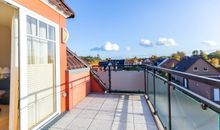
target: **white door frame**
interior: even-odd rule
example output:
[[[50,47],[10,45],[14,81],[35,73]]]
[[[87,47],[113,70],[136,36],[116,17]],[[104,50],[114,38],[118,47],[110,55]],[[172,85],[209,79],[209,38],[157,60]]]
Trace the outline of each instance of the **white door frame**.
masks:
[[[45,21],[51,25],[55,27],[56,31],[56,66],[55,70],[56,74],[55,81],[56,81],[55,85],[56,89],[56,112],[33,128],[34,130],[39,128],[50,120],[56,116],[61,113],[60,89],[60,32],[60,28],[58,24],[36,13],[32,11],[12,0],[0,0],[1,1],[9,4],[17,8],[18,9],[19,25],[19,49],[18,47],[19,53],[19,58],[18,56],[19,62],[19,111],[19,115],[20,119],[18,119],[19,121],[19,125],[21,130],[26,130],[28,129],[27,120],[28,122],[27,103],[27,98],[26,100],[27,94],[27,47],[26,42],[27,44],[26,27],[26,16],[28,15],[36,17],[40,20]],[[16,98],[14,97],[16,96],[11,94],[10,97],[11,99]],[[9,122],[9,126],[12,125],[13,121],[13,120]],[[21,118],[21,116],[27,118]],[[14,130],[11,127],[10,130]]]

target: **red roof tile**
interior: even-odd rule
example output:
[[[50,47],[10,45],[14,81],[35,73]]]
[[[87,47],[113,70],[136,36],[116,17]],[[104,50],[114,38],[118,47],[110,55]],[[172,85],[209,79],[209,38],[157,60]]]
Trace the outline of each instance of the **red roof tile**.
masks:
[[[77,69],[83,68],[87,68],[88,66],[84,61],[80,59],[77,55],[68,48],[67,49],[67,64],[68,70]]]

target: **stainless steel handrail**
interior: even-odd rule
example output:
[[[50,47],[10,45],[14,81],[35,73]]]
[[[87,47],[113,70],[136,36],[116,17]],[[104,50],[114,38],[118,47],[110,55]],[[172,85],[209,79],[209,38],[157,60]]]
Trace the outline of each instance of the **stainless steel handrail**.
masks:
[[[210,85],[215,86],[219,88],[220,88],[220,80],[206,77],[197,75],[184,72],[174,70],[163,68],[160,67],[147,65],[147,68],[150,68],[158,70],[164,72],[174,75],[181,76],[181,77],[197,81]]]

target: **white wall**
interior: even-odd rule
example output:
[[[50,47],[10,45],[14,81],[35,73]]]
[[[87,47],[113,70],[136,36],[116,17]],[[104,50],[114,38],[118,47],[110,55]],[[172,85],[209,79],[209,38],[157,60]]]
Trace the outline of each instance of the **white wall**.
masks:
[[[111,75],[112,89],[114,91],[140,91],[144,92],[144,72],[142,71],[111,71]],[[108,85],[108,71],[104,72],[105,71],[101,71],[97,73],[99,75],[101,80]]]
[[[9,27],[4,26],[0,25],[0,67],[10,67],[11,53],[11,31]]]

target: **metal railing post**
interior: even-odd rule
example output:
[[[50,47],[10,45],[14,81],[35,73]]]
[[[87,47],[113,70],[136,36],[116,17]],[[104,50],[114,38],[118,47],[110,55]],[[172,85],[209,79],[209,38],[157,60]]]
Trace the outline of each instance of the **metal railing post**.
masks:
[[[157,70],[153,69],[153,89],[154,103],[154,114],[156,114],[156,96],[155,83],[155,77],[156,71]]]
[[[169,125],[169,130],[173,129],[172,128],[172,124],[171,113],[171,75],[172,74],[168,73],[168,111]]]
[[[144,91],[146,95],[147,93],[147,88],[146,75],[146,67],[144,67]]]
[[[146,87],[146,93],[149,99],[149,80],[148,71],[148,67],[146,65],[146,80],[147,78]]]
[[[108,66],[109,72],[109,93],[111,93],[111,66]]]

